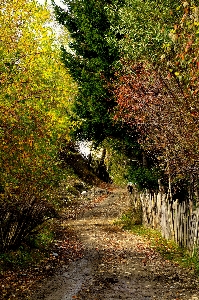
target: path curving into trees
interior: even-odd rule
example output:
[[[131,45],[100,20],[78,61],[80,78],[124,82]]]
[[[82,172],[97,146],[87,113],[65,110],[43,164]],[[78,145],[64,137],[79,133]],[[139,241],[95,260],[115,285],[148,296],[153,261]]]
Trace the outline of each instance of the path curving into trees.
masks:
[[[114,224],[114,220],[120,216],[129,207],[130,197],[124,189],[117,189],[111,190],[107,190],[100,194],[95,196],[94,200],[86,200],[84,206],[75,218],[66,217],[63,223],[64,230],[69,230],[75,233],[83,245],[84,251],[84,256],[70,263],[58,274],[44,282],[42,287],[38,288],[37,293],[33,296],[32,300],[64,300],[81,299],[104,300],[121,299],[150,300],[154,299],[159,300],[194,300],[199,299],[199,280],[189,271],[179,266],[164,259],[148,245],[146,241]]]

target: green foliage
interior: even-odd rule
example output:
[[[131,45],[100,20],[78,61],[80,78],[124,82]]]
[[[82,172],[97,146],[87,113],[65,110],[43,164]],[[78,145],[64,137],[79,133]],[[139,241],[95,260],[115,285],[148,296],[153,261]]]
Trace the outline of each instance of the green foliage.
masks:
[[[121,185],[126,185],[126,184],[128,180],[128,173],[132,163],[132,160],[137,159],[141,152],[138,143],[135,142],[136,137],[134,136],[129,136],[129,131],[123,128],[122,128],[120,132],[117,137],[112,137],[105,139],[101,145],[101,147],[104,147],[106,149],[107,153],[105,161],[106,166],[109,173],[114,183]],[[124,130],[123,135],[121,138],[122,132],[122,130]]]
[[[128,175],[129,180],[135,184],[139,190],[149,189],[150,190],[158,190],[158,180],[160,177],[160,173],[158,169],[157,168],[153,168],[149,169],[145,167],[137,167],[139,168],[134,167],[136,168],[131,168],[129,171],[129,177]]]
[[[133,226],[131,230],[132,230],[132,232],[142,236],[148,240],[146,241],[150,241],[150,245],[157,251],[166,259],[173,260],[177,262],[182,261],[187,257],[187,253],[186,255],[184,250],[178,246],[172,241],[171,240],[167,240],[161,236],[160,232],[156,230],[144,227],[145,226]]]
[[[192,256],[190,257],[191,256],[187,256],[187,257],[183,259],[183,263],[187,265],[188,266],[193,265],[195,269],[195,271],[199,276],[199,247],[197,246],[194,250]]]
[[[127,0],[124,8],[120,10],[120,33],[124,35],[124,39],[120,41],[121,47],[125,54],[125,58],[128,57],[128,59],[149,61],[153,62],[158,63],[162,52],[163,45],[167,43],[169,40],[168,34],[173,27],[177,20],[179,20],[181,13],[178,6],[181,6],[181,1],[163,0],[159,1],[155,0],[153,1],[131,0]]]
[[[20,268],[26,267],[31,264],[31,265],[35,265],[45,259],[48,255],[48,250],[54,239],[54,234],[51,229],[50,226],[45,226],[39,233],[34,235],[30,235],[24,243],[16,250],[12,250],[8,251],[5,253],[0,254],[0,269],[4,270],[9,269],[21,267]]]
[[[103,144],[107,151],[107,157],[105,161],[109,173],[111,177],[115,184],[123,185],[126,182],[125,178],[127,174],[127,161],[128,159],[125,152],[125,146],[122,140],[112,139],[109,138],[104,141]]]
[[[46,226],[41,228],[41,229],[38,233],[31,235],[27,238],[26,244],[28,244],[31,248],[32,249],[37,248],[35,249],[43,250],[47,250],[54,240],[54,234],[53,229],[50,225],[50,222],[48,225],[48,222]]]
[[[122,225],[122,228],[126,230],[131,230],[133,226],[137,225],[141,225],[142,223],[142,212],[141,207],[140,207],[135,210],[136,209],[131,209],[130,211],[125,214],[122,215],[121,220],[120,220],[115,223]]]
[[[21,247],[18,247],[20,248],[16,251],[10,251],[6,253],[0,255],[0,269],[4,270],[7,268],[18,267],[22,267],[29,263],[33,262],[33,257],[29,251],[23,249],[25,248]],[[34,260],[36,258],[35,254],[34,256]],[[39,252],[38,255],[39,257]]]
[[[78,97],[74,103],[72,119],[78,123],[78,127],[74,129],[73,133],[77,138],[82,139],[94,140],[99,142],[103,141],[106,137],[114,133],[114,126],[111,115],[115,102],[110,87],[112,81],[114,76],[116,65],[119,60],[119,55],[116,32],[115,28],[118,24],[118,20],[117,16],[119,7],[122,6],[123,1],[111,1],[107,2],[103,0],[97,1],[83,0],[79,1],[75,0],[65,1],[69,10],[65,11],[55,5],[55,11],[58,21],[69,29],[71,38],[70,47],[70,51],[62,46],[62,58],[65,65],[70,71],[74,79],[79,84],[79,90]],[[115,26],[113,27],[111,23],[114,19]]]

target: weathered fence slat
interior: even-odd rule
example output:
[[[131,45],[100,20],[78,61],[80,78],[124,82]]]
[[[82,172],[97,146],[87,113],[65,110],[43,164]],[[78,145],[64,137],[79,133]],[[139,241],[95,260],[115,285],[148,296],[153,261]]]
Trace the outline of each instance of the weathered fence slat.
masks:
[[[161,231],[163,237],[174,240],[177,244],[188,249],[189,253],[193,254],[196,248],[199,247],[199,206],[194,211],[192,205],[188,205],[184,202],[181,203],[177,200],[171,202],[167,195],[160,192],[157,194],[152,194],[147,191],[146,192],[138,195],[140,196],[136,195],[137,200],[139,198],[142,206],[143,216],[143,224],[152,228],[157,229]]]

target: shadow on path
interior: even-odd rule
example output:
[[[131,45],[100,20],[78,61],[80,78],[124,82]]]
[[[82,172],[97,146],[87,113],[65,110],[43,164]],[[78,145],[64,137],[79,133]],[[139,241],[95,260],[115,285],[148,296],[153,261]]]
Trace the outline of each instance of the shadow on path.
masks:
[[[74,299],[97,300],[115,300],[119,299],[134,300],[150,300],[154,299],[159,300],[195,300],[199,299],[199,284],[197,278],[192,275],[189,271],[167,261],[163,260],[161,256],[148,246],[147,242],[141,238],[114,225],[114,220],[120,216],[129,207],[130,197],[123,190],[117,189],[105,197],[90,209],[82,210],[75,220],[64,220],[63,227],[67,230],[72,230],[84,246],[84,254],[83,258],[70,263],[65,269],[44,284],[32,300],[70,300]]]

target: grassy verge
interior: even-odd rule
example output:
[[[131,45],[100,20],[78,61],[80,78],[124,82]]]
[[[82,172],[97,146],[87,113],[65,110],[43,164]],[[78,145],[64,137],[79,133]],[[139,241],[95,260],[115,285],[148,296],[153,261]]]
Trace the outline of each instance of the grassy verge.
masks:
[[[126,212],[117,223],[118,225],[122,225],[122,228],[140,236],[142,236],[149,244],[153,249],[157,251],[161,254],[163,258],[167,259],[179,264],[184,267],[188,268],[193,269],[195,274],[199,275],[199,253],[197,248],[191,257],[186,250],[178,246],[174,241],[168,240],[162,237],[160,232],[156,230],[149,228],[143,226],[143,225],[135,223],[135,220],[139,220],[139,216],[135,218],[135,215],[130,212]]]

